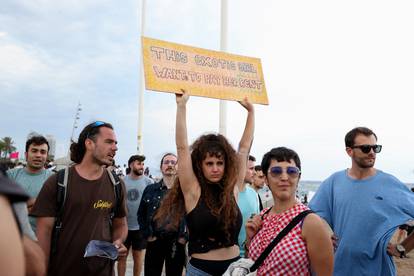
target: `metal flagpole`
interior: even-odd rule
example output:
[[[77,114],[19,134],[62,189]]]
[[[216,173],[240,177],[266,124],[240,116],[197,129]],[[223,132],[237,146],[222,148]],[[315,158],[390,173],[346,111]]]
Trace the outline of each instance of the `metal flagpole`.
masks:
[[[137,153],[139,154],[143,154],[143,139],[142,135],[143,121],[143,112],[144,106],[143,102],[144,94],[145,87],[143,79],[143,61],[142,50],[140,52],[140,57],[139,76],[140,90],[139,88],[138,110],[138,124],[137,145]],[[145,0],[142,0],[141,15],[141,35],[143,36],[145,32],[145,9],[146,5]],[[142,45],[141,44],[141,49],[142,49]]]
[[[227,19],[228,1],[226,0],[221,0],[221,23],[220,50],[222,51],[226,51],[227,49]],[[227,127],[227,102],[224,100],[220,100],[219,115],[219,133],[223,135],[226,135]]]

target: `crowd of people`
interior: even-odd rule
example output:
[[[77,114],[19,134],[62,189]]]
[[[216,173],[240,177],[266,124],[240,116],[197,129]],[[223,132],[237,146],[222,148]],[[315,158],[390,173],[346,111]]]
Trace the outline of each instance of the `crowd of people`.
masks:
[[[396,275],[393,257],[404,258],[414,247],[414,234],[410,233],[398,240],[398,244],[391,243],[391,237],[399,227],[402,232],[414,217],[414,194],[394,176],[375,168],[376,157],[382,148],[375,133],[367,127],[356,127],[345,135],[345,150],[351,161],[350,168],[334,173],[322,183],[308,205],[302,203],[296,196],[302,169],[299,155],[294,150],[281,146],[270,149],[256,166],[256,159],[250,152],[254,135],[254,107],[247,98],[239,103],[246,111],[246,122],[237,150],[232,146],[225,136],[215,133],[203,134],[190,145],[188,141],[186,110],[189,95],[183,91],[176,95],[176,150],[164,154],[160,161],[161,178],[154,182],[145,168],[145,156],[138,154],[130,156],[125,172],[113,166],[118,147],[114,127],[107,122],[97,121],[86,125],[70,148],[71,166],[55,173],[45,168],[49,149],[48,141],[42,136],[30,137],[26,143],[26,166],[7,170],[0,175],[0,211],[1,215],[0,244],[0,275],[114,275],[115,269],[120,276],[126,275],[127,257],[132,247],[133,275],[182,275],[197,276],[220,275],[246,275],[251,272],[260,275]]]

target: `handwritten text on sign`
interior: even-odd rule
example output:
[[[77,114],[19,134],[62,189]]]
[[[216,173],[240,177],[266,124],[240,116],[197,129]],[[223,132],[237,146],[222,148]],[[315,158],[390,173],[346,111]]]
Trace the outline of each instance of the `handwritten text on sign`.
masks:
[[[241,100],[247,96],[252,103],[268,104],[268,102],[260,60],[255,58],[241,56],[182,45],[143,37],[142,40],[146,88],[151,90],[176,93],[183,89],[188,91],[192,95],[231,100]]]

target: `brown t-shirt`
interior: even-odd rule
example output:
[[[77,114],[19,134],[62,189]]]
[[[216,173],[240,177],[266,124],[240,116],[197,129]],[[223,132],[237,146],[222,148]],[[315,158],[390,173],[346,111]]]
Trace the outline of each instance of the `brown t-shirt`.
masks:
[[[82,178],[72,166],[69,171],[66,199],[62,219],[62,228],[57,245],[57,253],[53,256],[51,256],[48,270],[48,275],[112,275],[113,269],[113,263],[110,259],[99,257],[92,257],[84,258],[85,248],[90,240],[99,240],[112,242],[111,228],[110,223],[110,214],[116,203],[113,185],[107,172],[105,170],[100,179],[92,181]],[[56,206],[57,180],[56,174],[48,178],[41,190],[38,196],[35,204],[32,210],[31,215],[39,217],[55,217],[57,213]],[[122,188],[121,199],[123,203],[121,209],[114,213],[115,217],[126,217],[125,198],[124,200],[125,188],[123,181]]]

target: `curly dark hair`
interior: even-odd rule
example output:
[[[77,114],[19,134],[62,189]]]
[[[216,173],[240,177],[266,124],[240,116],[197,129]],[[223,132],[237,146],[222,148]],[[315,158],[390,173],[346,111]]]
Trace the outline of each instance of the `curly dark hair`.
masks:
[[[225,137],[220,134],[207,134],[199,137],[190,147],[192,164],[194,173],[201,187],[201,197],[211,211],[213,215],[217,217],[221,225],[223,225],[223,231],[227,234],[227,240],[230,236],[229,229],[236,224],[238,208],[234,195],[234,188],[237,183],[238,171],[238,166],[237,153]],[[159,225],[167,226],[172,230],[178,229],[180,219],[186,214],[183,194],[180,186],[179,179],[176,178],[174,185],[163,200],[154,218]],[[202,162],[208,155],[223,158],[225,166],[223,177],[219,183],[211,183],[204,176],[202,168]],[[210,185],[219,185],[221,189],[218,202],[213,196]]]

